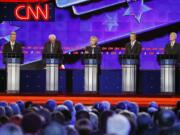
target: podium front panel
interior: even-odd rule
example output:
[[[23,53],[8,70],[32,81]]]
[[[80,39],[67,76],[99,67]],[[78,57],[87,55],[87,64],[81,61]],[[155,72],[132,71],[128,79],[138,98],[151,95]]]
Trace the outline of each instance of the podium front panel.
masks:
[[[92,64],[94,65],[88,64],[86,65],[85,66],[85,76],[84,74],[85,82],[85,92],[97,92],[97,87],[98,73],[98,65],[96,65]]]
[[[136,85],[137,79],[136,81],[137,74],[136,76],[137,72],[137,65],[131,65],[127,64],[129,65],[122,65],[122,91],[125,92],[134,92],[132,93],[136,92]]]
[[[59,69],[59,65],[57,64],[46,64],[46,91],[49,92],[58,92],[58,81]]]
[[[7,93],[18,93],[20,89],[20,64],[14,63],[8,63],[7,66]]]
[[[161,92],[164,93],[175,93],[175,72],[176,68],[175,70],[175,65],[161,65]]]

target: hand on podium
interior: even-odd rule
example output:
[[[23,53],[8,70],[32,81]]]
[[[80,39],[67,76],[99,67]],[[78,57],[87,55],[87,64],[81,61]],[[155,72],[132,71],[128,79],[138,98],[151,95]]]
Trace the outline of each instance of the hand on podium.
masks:
[[[64,71],[65,67],[63,64],[60,66],[60,69],[63,69]]]

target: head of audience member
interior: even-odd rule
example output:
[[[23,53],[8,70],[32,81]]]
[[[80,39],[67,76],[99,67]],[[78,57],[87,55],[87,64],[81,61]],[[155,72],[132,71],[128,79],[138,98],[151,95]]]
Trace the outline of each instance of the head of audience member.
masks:
[[[64,101],[63,105],[64,103],[65,107],[66,105],[69,110],[69,111],[73,112],[71,111],[75,111],[73,110],[74,108],[73,101],[69,100],[65,100],[67,101]]]
[[[92,107],[91,112],[95,113],[98,117],[99,118],[101,113],[97,110],[97,109],[93,108]]]
[[[53,122],[49,124],[44,130],[42,135],[67,135],[67,134],[66,130],[64,126],[58,123],[54,122]]]
[[[3,125],[9,122],[9,117],[5,116],[1,116],[0,119],[0,125]]]
[[[3,135],[23,135],[23,133],[20,127],[14,124],[10,123],[3,125],[0,129],[0,134]]]
[[[22,118],[21,126],[25,134],[35,135],[40,133],[41,131],[41,129],[43,126],[42,118],[36,113],[27,113],[29,114],[24,115],[23,120]]]
[[[25,102],[25,109],[31,109],[33,105],[32,101],[29,101]]]
[[[25,105],[23,101],[18,101],[17,104],[19,107],[21,112],[23,112],[25,108]]]
[[[130,32],[130,41],[132,42],[136,41],[136,36],[137,38],[136,33],[132,32],[131,34]]]
[[[75,127],[79,133],[79,135],[91,135],[93,131],[93,128],[91,122],[90,123],[89,119],[85,119],[84,118],[77,120],[77,121],[75,125]]]
[[[94,103],[92,108],[97,109],[99,112],[100,108],[99,110],[100,104],[100,102],[96,102],[95,105]]]
[[[124,110],[120,112],[120,114],[126,117],[129,121],[131,126],[130,135],[135,135],[135,134],[137,131],[137,117],[134,113],[127,110]]]
[[[151,116],[147,113],[146,112],[142,112],[138,114],[137,121],[138,129],[141,130],[145,130],[149,128],[153,125],[153,121]]]
[[[76,112],[83,111],[81,110],[86,110],[85,106],[81,103],[77,103],[77,105],[76,103],[74,107],[76,111]]]
[[[20,108],[19,107],[16,103],[11,103],[10,106],[12,108],[13,112],[13,114],[17,115],[15,114],[20,114],[21,112]]]
[[[76,120],[83,119],[90,119],[90,116],[88,112],[84,110],[77,112],[76,115]]]
[[[128,110],[128,106],[129,102],[127,101],[123,101],[118,103],[117,102],[116,108],[119,109],[124,110]]]
[[[175,42],[177,38],[177,34],[175,32],[171,32],[170,35],[170,42]]]
[[[101,131],[99,132],[103,133],[106,133],[106,129],[107,125],[106,127],[108,118],[112,116],[113,115],[113,111],[105,111],[101,113],[100,118],[100,119],[99,123],[100,121],[99,126]]]
[[[49,38],[50,43],[55,43],[56,39],[56,35],[55,34],[51,34],[50,33]]]
[[[154,114],[154,113],[159,111],[159,107],[157,103],[153,101],[154,102],[150,102],[148,107],[148,111],[147,109],[148,113],[153,114]]]
[[[72,115],[70,111],[68,110],[63,110],[61,111],[60,111],[63,115],[65,119],[65,124],[67,125],[68,124],[72,124]]]
[[[131,126],[127,118],[124,116],[120,114],[116,114],[112,115],[112,116],[108,118],[107,123],[107,134],[122,135],[128,135],[130,134]]]
[[[43,125],[44,126],[48,125],[50,123],[51,119],[51,114],[48,109],[44,108],[40,109],[37,113],[42,117]]]
[[[0,107],[0,117],[3,116],[5,116],[6,115],[5,108],[1,106]]]
[[[53,112],[55,109],[57,105],[56,101],[51,99],[47,101],[45,105],[46,108],[51,112]]]
[[[11,117],[13,115],[13,111],[11,107],[10,106],[6,106],[5,109],[6,115],[7,117]]]
[[[13,42],[13,44],[16,40],[16,32],[11,32],[10,37],[10,42]]]
[[[101,112],[110,110],[111,109],[111,105],[108,101],[104,101],[100,103],[99,108],[99,109]]]
[[[60,112],[53,112],[51,115],[51,121],[54,122],[58,123],[62,125],[66,124],[65,123],[65,119],[64,115]]]
[[[176,115],[175,114],[172,110],[164,109],[165,110],[161,110],[158,115],[158,122],[160,127],[163,128],[172,127],[174,124],[176,120]]]
[[[94,47],[97,45],[98,39],[96,36],[91,36],[90,39],[90,44],[93,48]]]
[[[128,110],[128,111],[132,112],[136,115],[137,115],[139,111],[139,107],[138,104],[137,104],[134,102],[129,102],[127,106]]]
[[[0,106],[4,107],[8,106],[8,103],[5,101],[0,101]]]
[[[69,110],[67,106],[63,105],[58,105],[55,109],[56,112],[59,112],[63,110]]]
[[[18,114],[19,115],[15,115],[11,117],[10,118],[10,122],[15,124],[19,126],[21,126],[21,124],[23,117],[22,115]]]
[[[98,131],[99,125],[99,121],[98,117],[95,113],[91,112],[89,112],[90,117],[90,121],[93,127],[93,131],[96,131],[94,132]]]

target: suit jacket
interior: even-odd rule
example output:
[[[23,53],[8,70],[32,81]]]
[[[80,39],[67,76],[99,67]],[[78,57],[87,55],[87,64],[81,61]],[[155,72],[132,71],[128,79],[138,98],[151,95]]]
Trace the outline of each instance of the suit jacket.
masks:
[[[170,43],[168,44],[166,44],[164,51],[165,54],[178,55],[179,55],[180,51],[180,45],[177,43],[176,42],[172,48]]]
[[[9,42],[5,44],[3,48],[3,53],[23,53],[22,46],[22,45],[16,42],[15,42],[13,50],[12,49],[10,43],[11,42]]]
[[[61,42],[57,41],[55,41],[54,45],[53,52],[51,52],[51,42],[49,41],[45,43],[43,51],[43,54],[48,54],[52,53],[57,54],[63,54],[63,51],[61,46]]]
[[[101,48],[98,46],[97,46],[94,48],[90,46],[87,46],[85,50],[87,52],[89,53],[87,54],[92,54],[93,52],[93,48],[94,50],[94,54],[101,54]]]
[[[4,54],[9,53],[16,53],[23,54],[23,52],[22,45],[19,43],[15,42],[13,50],[12,50],[10,42],[9,42],[5,44],[3,48],[3,62],[5,65],[6,61],[6,55]],[[22,61],[23,63],[23,58]]]
[[[140,42],[137,41],[135,42],[133,47],[131,47],[131,43],[127,43],[125,47],[125,54],[128,55],[140,55],[142,47]]]

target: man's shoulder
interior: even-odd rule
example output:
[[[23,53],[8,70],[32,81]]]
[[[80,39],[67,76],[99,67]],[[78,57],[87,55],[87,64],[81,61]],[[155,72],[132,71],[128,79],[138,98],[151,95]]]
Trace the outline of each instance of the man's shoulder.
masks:
[[[58,40],[56,40],[56,44],[60,44],[62,43]]]
[[[8,42],[3,45],[6,46],[10,45],[10,42]]]
[[[140,41],[136,41],[137,46],[138,45],[141,45],[141,42]]]
[[[15,42],[15,45],[22,46],[22,44],[18,42]]]
[[[180,46],[180,43],[176,42],[175,45]]]

